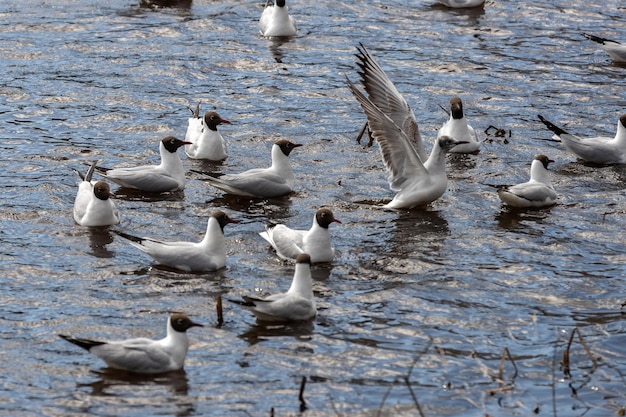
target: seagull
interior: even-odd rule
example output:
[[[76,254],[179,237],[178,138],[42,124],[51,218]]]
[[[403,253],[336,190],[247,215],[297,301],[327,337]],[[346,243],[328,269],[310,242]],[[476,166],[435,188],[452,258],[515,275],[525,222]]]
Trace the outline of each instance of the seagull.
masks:
[[[350,89],[361,105],[366,114],[372,135],[379,143],[383,161],[389,173],[388,180],[391,190],[397,192],[392,201],[384,206],[390,209],[408,209],[419,206],[425,206],[442,196],[447,186],[447,177],[445,167],[445,155],[456,146],[468,142],[445,136],[437,138],[429,157],[425,152],[416,120],[406,101],[365,47],[361,43],[361,48],[357,47],[361,79],[369,96],[367,97],[346,77]]]
[[[309,253],[312,262],[331,262],[335,256],[335,251],[331,246],[329,230],[329,225],[334,222],[341,223],[339,219],[335,218],[331,210],[327,208],[319,208],[314,215],[312,226],[309,230],[298,230],[292,229],[282,224],[266,227],[266,231],[259,233],[265,240],[269,242],[276,251],[278,256],[283,259],[288,259],[295,260],[301,253]]]
[[[464,114],[462,100],[458,97],[453,97],[450,101],[450,107],[449,120],[438,130],[438,137],[447,136],[460,141],[467,141],[467,143],[454,147],[450,152],[453,153],[473,153],[478,151],[480,146],[477,135],[473,127],[468,124]]]
[[[172,136],[167,136],[160,141],[160,149],[161,163],[158,165],[150,165],[127,168],[107,168],[96,166],[96,170],[99,174],[123,187],[158,193],[170,191],[176,191],[184,189],[185,183],[185,172],[180,158],[177,153],[178,148],[192,143],[179,140]]]
[[[208,221],[205,237],[198,243],[182,241],[167,242],[145,237],[141,238],[119,231],[114,232],[124,238],[132,245],[151,256],[160,264],[188,272],[209,272],[223,268],[226,264],[226,251],[223,230],[226,224],[239,222],[230,218],[226,213],[218,210],[213,213]]]
[[[563,144],[568,150],[584,160],[592,163],[603,164],[626,164],[626,114],[623,114],[617,123],[617,130],[614,138],[608,137],[602,137],[584,138],[569,133],[545,119],[540,115],[537,116],[548,128],[558,136]]]
[[[237,174],[225,174],[218,177],[210,176],[206,178],[209,184],[230,194],[248,197],[267,198],[271,198],[283,196],[293,191],[294,178],[292,168],[288,157],[294,148],[302,146],[301,144],[296,144],[284,139],[275,142],[272,147],[271,155],[272,165],[268,168],[259,168],[253,169]]]
[[[438,4],[439,3],[448,7],[453,8],[468,8],[477,7],[483,5],[485,0],[438,0]]]
[[[295,19],[289,15],[285,0],[276,0],[274,5],[270,5],[270,0],[267,1],[259,22],[260,30],[261,35],[267,37],[283,37],[296,36],[297,30]]]
[[[120,223],[120,213],[111,199],[110,200],[111,193],[109,184],[104,181],[93,181],[91,180],[97,161],[94,161],[85,175],[78,173],[82,180],[79,185],[78,191],[74,202],[73,215],[75,222],[80,225],[92,227],[113,225]]]
[[[544,155],[537,155],[531,164],[530,177],[530,181],[498,190],[498,195],[504,204],[518,208],[527,208],[532,207],[536,208],[549,206],[556,204],[557,195],[551,183],[548,171],[548,164],[554,162]]]
[[[303,321],[313,319],[316,315],[317,311],[312,288],[312,278],[310,269],[311,259],[308,254],[302,253],[296,259],[295,273],[289,290],[285,293],[274,294],[262,299],[249,296],[243,296],[243,302],[240,301],[230,300],[247,308],[253,312],[259,321],[281,322],[288,321]]]
[[[192,143],[185,146],[185,151],[188,157],[194,159],[205,159],[215,161],[219,161],[224,160],[227,156],[227,150],[226,143],[224,139],[217,129],[218,124],[231,124],[231,122],[223,118],[215,111],[206,112],[203,118],[199,117],[200,106],[199,103],[194,112],[192,117],[188,119],[189,124],[186,132],[185,141]]]
[[[146,374],[158,374],[182,369],[189,346],[189,339],[185,331],[192,327],[203,327],[203,325],[193,322],[186,314],[176,313],[168,317],[167,328],[167,336],[159,340],[153,340],[146,338],[136,338],[118,341],[98,341],[73,337],[59,334],[60,337],[87,350],[104,361],[109,367],[132,372]]]
[[[597,43],[601,44],[604,51],[612,57],[614,61],[619,62],[626,62],[626,44],[623,44],[617,41],[612,40],[584,33],[583,32],[583,36]]]

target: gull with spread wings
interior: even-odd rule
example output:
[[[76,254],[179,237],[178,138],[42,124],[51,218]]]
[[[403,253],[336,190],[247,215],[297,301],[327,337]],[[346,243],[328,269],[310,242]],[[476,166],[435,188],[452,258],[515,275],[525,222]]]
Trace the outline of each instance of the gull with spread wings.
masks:
[[[384,206],[388,209],[407,209],[427,205],[441,197],[447,188],[446,162],[445,155],[456,146],[468,142],[441,135],[436,141],[429,156],[426,153],[415,116],[406,101],[367,49],[361,44],[356,55],[360,69],[359,73],[366,92],[367,97],[346,77],[350,89],[361,105],[367,117],[369,129],[373,137],[379,144],[384,164],[389,173],[388,180],[391,190],[397,192],[392,201]]]

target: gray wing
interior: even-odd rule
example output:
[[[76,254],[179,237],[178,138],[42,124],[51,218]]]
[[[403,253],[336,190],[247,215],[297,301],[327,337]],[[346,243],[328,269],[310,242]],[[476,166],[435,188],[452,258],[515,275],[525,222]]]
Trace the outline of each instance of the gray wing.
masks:
[[[291,187],[284,178],[278,175],[269,173],[260,170],[255,173],[250,171],[240,174],[227,174],[217,178],[210,177],[206,179],[210,184],[227,192],[233,194],[251,197],[270,198],[286,195],[292,191]]]
[[[171,356],[161,348],[155,341],[149,339],[139,338],[121,342],[111,342],[92,348],[90,351],[100,358],[113,368],[124,369],[139,372],[161,372],[168,369],[171,365]]]
[[[284,225],[277,225],[272,227],[270,226],[266,227],[266,231],[265,234],[260,234],[274,247],[279,257],[286,259],[295,259],[299,254],[303,253],[302,247],[303,245],[303,238],[305,231],[295,230],[291,229]]]
[[[360,61],[358,64],[361,69],[360,74],[364,88],[368,95],[369,100],[392,120],[404,133],[415,149],[422,161],[426,160],[428,156],[425,150],[416,119],[409,105],[383,70],[374,58],[361,43],[357,57]]]
[[[390,187],[393,191],[398,191],[402,189],[405,181],[428,175],[420,157],[404,131],[386,114],[380,109],[370,100],[346,77],[350,89],[361,105],[366,114],[372,135],[376,139],[379,144],[384,164],[390,173],[388,180]]]
[[[113,169],[101,174],[112,181],[124,187],[137,189],[150,192],[163,192],[177,189],[179,185],[177,180],[172,177],[152,169],[145,167],[137,167],[137,169],[129,168]]]
[[[516,185],[508,188],[509,192],[514,194],[529,201],[536,202],[544,201],[547,199],[554,199],[557,197],[554,189],[543,184],[534,182],[532,183],[525,183]]]

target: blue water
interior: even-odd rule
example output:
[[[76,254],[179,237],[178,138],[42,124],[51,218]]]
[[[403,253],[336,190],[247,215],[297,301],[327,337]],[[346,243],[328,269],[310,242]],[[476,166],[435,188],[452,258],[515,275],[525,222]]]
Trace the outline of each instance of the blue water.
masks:
[[[298,38],[282,44],[258,37],[257,21],[264,2],[195,0],[190,8],[150,10],[132,1],[24,1],[0,4],[0,102],[2,185],[0,280],[2,284],[0,414],[32,416],[204,416],[295,415],[416,416],[452,416],[613,416],[626,405],[623,303],[626,251],[624,226],[626,175],[625,167],[594,167],[579,162],[557,142],[536,118],[537,113],[582,135],[614,135],[616,121],[625,110],[624,69],[580,33],[584,32],[625,41],[623,2],[490,2],[476,11],[449,10],[428,1],[288,2],[300,28]],[[227,226],[228,268],[211,274],[185,274],[163,269],[107,229],[90,230],[74,224],[71,212],[79,171],[96,158],[109,167],[158,161],[158,140],[167,135],[184,136],[190,111],[198,102],[234,123],[219,127],[229,144],[229,158],[221,165],[185,160],[188,169],[234,172],[269,163],[270,143],[282,137],[305,145],[292,153],[297,192],[284,199],[261,201],[226,197],[190,172],[185,192],[154,199],[114,189],[123,218],[120,230],[164,239],[199,240],[211,211],[221,208],[241,223]],[[365,115],[347,89],[344,74],[356,82],[355,47],[360,41],[373,53],[412,107],[429,143],[447,116],[440,109],[454,94],[462,97],[468,119],[485,141],[478,155],[448,158],[449,186],[444,196],[424,211],[389,212],[367,203],[392,198],[378,150],[355,143]],[[224,325],[217,327],[216,297],[233,298],[252,293],[285,291],[294,267],[279,260],[258,235],[269,220],[307,229],[318,206],[328,206],[343,223],[330,226],[337,257],[334,263],[313,268],[319,315],[311,325],[259,327],[250,313],[224,301]],[[184,371],[162,377],[137,377],[111,372],[98,359],[56,337],[60,333],[92,338],[161,337],[170,311],[184,311],[208,327],[190,329],[191,346]],[[551,209],[517,213],[502,208],[493,186],[527,181],[531,159],[540,152],[557,161],[550,168],[560,201]],[[597,362],[595,366],[576,334],[570,349],[570,375],[559,365],[571,334],[577,328]],[[491,125],[512,132],[506,140],[482,133]],[[298,392],[304,375],[306,410],[301,412]]]

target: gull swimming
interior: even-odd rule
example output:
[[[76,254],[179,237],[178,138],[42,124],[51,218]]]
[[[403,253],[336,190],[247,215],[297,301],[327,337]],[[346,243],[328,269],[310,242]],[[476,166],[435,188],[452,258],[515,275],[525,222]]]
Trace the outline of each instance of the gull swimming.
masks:
[[[447,136],[459,141],[465,141],[466,143],[456,146],[448,152],[452,153],[474,153],[478,151],[480,146],[477,135],[473,127],[469,125],[465,116],[463,109],[463,104],[461,98],[455,96],[450,101],[449,121],[445,122],[438,132],[438,137]]]
[[[498,195],[503,203],[512,207],[521,208],[538,208],[556,204],[557,195],[551,183],[547,164],[555,162],[544,155],[537,155],[531,164],[530,177],[530,181],[498,190]]]
[[[262,36],[269,37],[284,37],[295,36],[297,33],[297,28],[295,20],[291,15],[289,15],[285,0],[275,0],[275,5],[270,5],[270,0],[267,0],[259,22],[260,32]]]
[[[114,232],[124,238],[132,245],[149,255],[160,264],[188,272],[209,272],[223,268],[226,264],[226,251],[224,235],[224,228],[226,224],[239,222],[231,218],[225,213],[219,210],[214,212],[208,220],[206,232],[203,239],[199,242],[174,241],[170,242],[144,237],[138,237],[119,231]]]
[[[248,296],[243,296],[243,302],[240,301],[230,300],[247,308],[255,314],[256,318],[260,321],[278,322],[291,321],[304,321],[313,319],[317,313],[316,305],[312,288],[312,278],[310,269],[311,259],[308,254],[300,254],[296,259],[295,271],[291,285],[288,291],[284,293],[274,294],[264,298],[260,298]]]
[[[191,144],[185,145],[185,151],[188,157],[194,159],[205,159],[213,161],[220,161],[226,159],[227,155],[227,147],[226,142],[217,129],[218,125],[223,124],[231,124],[231,122],[223,118],[215,111],[206,112],[203,118],[199,117],[200,107],[199,103],[191,118],[188,119],[188,127],[186,133],[185,140]]]
[[[267,198],[272,198],[287,195],[293,191],[294,177],[289,157],[290,153],[297,147],[303,146],[300,144],[296,144],[284,139],[275,142],[272,147],[271,154],[272,165],[268,168],[256,168],[237,174],[226,174],[219,176],[210,176],[206,177],[206,181],[211,185],[227,193],[246,197]]]
[[[190,143],[178,139],[172,136],[167,136],[160,141],[160,153],[161,161],[159,165],[149,165],[125,168],[107,168],[96,166],[96,170],[99,174],[123,187],[128,188],[157,193],[182,190],[185,186],[185,171],[181,160],[177,152],[179,148]]]
[[[174,313],[167,320],[167,336],[159,341],[146,338],[138,338],[116,341],[98,341],[73,337],[60,334],[58,335],[64,339],[88,351],[103,360],[109,367],[132,372],[146,374],[155,374],[179,370],[183,368],[189,345],[189,341],[186,331],[192,327],[203,327],[203,325],[193,322],[186,314]]]
[[[602,49],[609,55],[617,62],[626,62],[626,44],[623,44],[617,41],[608,39],[585,33],[582,35],[591,40],[602,45]]]
[[[443,135],[437,139],[429,156],[425,152],[416,120],[407,102],[365,47],[361,44],[358,55],[361,78],[365,89],[369,96],[367,97],[346,77],[350,89],[361,105],[366,114],[371,134],[379,144],[383,161],[389,173],[388,180],[391,190],[397,192],[392,201],[384,206],[391,209],[407,209],[427,205],[441,197],[447,188],[446,162],[445,155],[456,146],[468,142]]]
[[[560,140],[567,149],[582,159],[591,163],[604,164],[626,164],[626,114],[624,114],[618,119],[615,137],[599,137],[585,138],[569,133],[545,119],[540,114],[538,117]]]
[[[334,222],[341,223],[339,219],[335,218],[331,210],[327,208],[319,208],[314,215],[312,225],[309,230],[298,230],[292,229],[282,224],[267,226],[264,232],[259,233],[276,251],[277,255],[282,259],[295,260],[300,254],[305,253],[310,255],[311,262],[330,262],[334,259],[335,251],[331,246],[331,242],[329,230],[329,225]]]
[[[110,199],[111,193],[109,184],[104,181],[97,181],[92,182],[92,177],[97,161],[94,161],[85,175],[78,173],[82,180],[79,185],[73,208],[73,216],[76,223],[82,226],[94,227],[114,225],[120,223],[120,214],[113,201]]]

